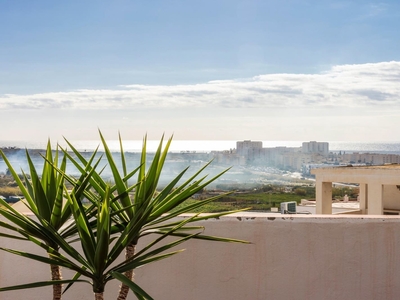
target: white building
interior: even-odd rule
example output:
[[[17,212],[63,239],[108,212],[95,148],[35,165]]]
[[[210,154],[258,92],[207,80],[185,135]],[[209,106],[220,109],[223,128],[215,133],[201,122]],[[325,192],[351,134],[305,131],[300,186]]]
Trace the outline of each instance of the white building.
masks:
[[[321,142],[312,141],[308,142],[303,142],[302,145],[302,152],[305,153],[318,153],[326,156],[327,155],[329,154],[329,143],[327,142]]]
[[[236,150],[238,155],[246,156],[250,154],[256,150],[260,151],[262,148],[262,143],[261,141],[257,141],[245,140],[243,141],[237,141],[236,144]]]

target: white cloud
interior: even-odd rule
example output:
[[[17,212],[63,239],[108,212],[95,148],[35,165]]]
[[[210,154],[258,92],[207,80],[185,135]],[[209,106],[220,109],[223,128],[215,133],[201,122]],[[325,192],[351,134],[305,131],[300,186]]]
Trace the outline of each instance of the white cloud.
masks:
[[[206,107],[254,108],[269,108],[274,107],[289,108],[299,108],[311,105],[315,107],[368,107],[384,104],[392,107],[400,107],[400,62],[393,61],[389,62],[333,66],[330,70],[317,74],[273,74],[261,75],[245,80],[219,80],[200,84],[184,85],[133,85],[121,86],[114,89],[93,90],[83,89],[70,92],[60,92],[25,95],[9,94],[0,96],[0,109],[4,110],[43,109],[109,109],[160,108],[186,108]]]

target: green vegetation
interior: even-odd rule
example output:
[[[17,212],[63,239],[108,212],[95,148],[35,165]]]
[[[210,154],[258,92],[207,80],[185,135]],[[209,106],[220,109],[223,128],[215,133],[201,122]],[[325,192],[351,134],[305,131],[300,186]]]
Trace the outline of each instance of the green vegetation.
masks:
[[[311,200],[315,199],[315,187],[306,185],[293,187],[278,185],[252,185],[250,189],[247,189],[246,185],[241,185],[241,190],[237,191],[232,191],[232,193],[204,206],[202,211],[211,212],[216,212],[227,211],[235,209],[247,208],[252,211],[266,211],[271,209],[271,207],[279,207],[281,202],[295,201],[300,204],[301,199],[306,199]],[[344,186],[340,186],[332,188],[332,197],[341,201],[346,194],[351,198],[356,198],[359,192],[359,188]],[[201,194],[197,195],[196,199],[193,199],[184,204],[198,201],[197,199],[223,193],[223,190],[217,191],[205,191]],[[200,210],[193,210],[190,212],[200,212]],[[234,189],[229,186],[230,191]]]
[[[22,195],[20,189],[18,187],[6,186],[2,186],[4,187],[0,187],[0,195],[6,198],[10,197],[11,196],[20,196]]]
[[[250,190],[243,190],[234,192],[228,195],[223,196],[203,208],[205,212],[214,212],[227,211],[235,209],[249,208],[249,210],[256,211],[266,211],[271,209],[271,207],[279,207],[281,202],[295,201],[299,203],[303,199],[315,199],[315,188],[310,186],[292,187],[294,188],[277,185],[265,185],[263,186],[259,186]],[[205,191],[201,194],[198,194],[196,198],[200,199],[221,194],[224,191]],[[200,210],[193,210],[190,212],[200,212]],[[192,199],[191,202],[195,202],[199,200]]]
[[[205,212],[210,213],[227,211],[236,209],[247,208],[254,211],[266,211],[271,209],[271,207],[279,207],[281,202],[294,201],[299,203],[301,199],[315,199],[315,187],[306,185],[294,187],[279,185],[261,185],[245,183],[238,185],[219,185],[227,190],[219,190],[211,191],[206,190],[200,191],[196,198],[203,199],[224,193],[230,191],[231,195],[223,196],[219,199],[205,205],[200,208],[191,210],[192,213]],[[342,187],[337,187],[332,190],[333,197],[342,199],[345,194],[352,198],[357,197],[358,192],[358,188]],[[11,188],[7,186],[5,187],[0,187],[0,195],[21,195],[19,188]],[[186,201],[178,207],[182,208],[199,201],[193,198]],[[2,190],[10,190],[10,193],[1,194]],[[9,176],[8,181],[12,180]]]
[[[18,185],[14,179],[11,175],[4,175],[0,176],[0,196],[7,197],[5,198],[12,196],[22,196],[22,194],[18,186]]]
[[[338,187],[333,187],[332,190],[332,197],[336,199],[344,199],[342,198],[346,195],[351,198],[357,198],[357,196],[359,193],[359,188],[345,186],[342,186]]]
[[[84,282],[91,285],[96,300],[102,300],[106,284],[113,279],[119,281],[123,284],[117,300],[125,300],[129,289],[133,291],[138,299],[153,299],[141,287],[134,282],[132,277],[134,269],[179,253],[185,249],[176,250],[177,246],[191,239],[225,242],[249,243],[241,240],[203,235],[204,226],[194,226],[192,223],[210,218],[215,218],[238,211],[221,212],[206,216],[195,214],[188,218],[174,219],[179,215],[198,209],[228,194],[222,193],[208,197],[177,208],[218,178],[224,174],[226,170],[211,178],[204,174],[209,163],[181,183],[187,168],[183,170],[168,184],[160,191],[156,190],[164,165],[171,139],[166,144],[164,148],[162,139],[150,165],[146,162],[146,139],[144,139],[140,164],[130,171],[127,166],[120,138],[122,172],[118,169],[113,157],[102,135],[100,134],[108,164],[112,172],[114,181],[110,183],[101,177],[101,171],[96,169],[102,157],[95,159],[96,152],[87,160],[68,142],[69,146],[74,152],[74,158],[62,148],[64,154],[60,168],[57,164],[58,156],[53,159],[49,144],[45,157],[43,172],[39,175],[26,152],[30,168],[30,177],[23,174],[23,181],[12,167],[4,153],[0,152],[26,200],[27,207],[36,218],[31,218],[17,211],[6,202],[2,201],[4,207],[0,208],[0,212],[9,222],[0,222],[0,226],[8,229],[11,233],[0,233],[3,238],[10,238],[30,242],[47,252],[48,256],[4,248],[0,250],[31,259],[58,268],[67,268],[77,273],[73,278],[64,280],[60,276],[51,280],[0,288],[0,291],[5,291],[32,288],[52,285],[59,288],[53,292],[53,300],[61,299],[60,286],[69,283],[64,292],[75,282]],[[68,158],[82,174],[78,179],[66,174],[66,162]],[[144,236],[153,237],[148,244],[142,244],[139,251],[135,251],[136,246]],[[78,242],[83,251],[79,254],[72,242]],[[90,205],[83,205],[82,200],[89,200]],[[73,188],[67,189],[66,182],[70,183]],[[138,179],[130,184],[134,175]],[[125,259],[120,260],[125,252]],[[61,226],[67,222],[68,226]]]
[[[302,199],[315,199],[315,188],[308,185],[297,186],[267,185],[248,184],[218,185],[221,190],[207,190],[208,186],[228,170],[223,171],[210,179],[204,174],[209,164],[204,166],[184,180],[187,168],[183,170],[160,190],[157,189],[171,141],[167,141],[165,148],[161,139],[157,152],[150,156],[146,153],[146,139],[144,139],[140,162],[132,169],[128,169],[120,138],[120,162],[117,164],[102,135],[100,134],[101,141],[105,150],[104,155],[112,174],[112,180],[104,179],[97,167],[102,158],[96,151],[86,158],[69,143],[72,153],[60,148],[63,156],[59,165],[58,150],[54,157],[49,143],[44,156],[44,164],[41,174],[34,166],[27,151],[26,155],[29,166],[29,174],[17,174],[3,152],[0,153],[8,168],[11,176],[3,176],[0,181],[0,187],[5,195],[23,195],[28,208],[36,218],[30,218],[15,210],[6,202],[0,199],[0,213],[7,221],[0,224],[11,232],[7,234],[0,232],[0,236],[30,242],[44,250],[46,254],[42,255],[2,248],[0,250],[51,265],[52,280],[37,282],[2,288],[1,291],[22,289],[54,285],[53,299],[57,300],[61,299],[62,284],[68,284],[64,291],[77,281],[90,283],[97,299],[103,299],[103,294],[107,283],[112,280],[119,280],[123,284],[118,299],[125,300],[129,289],[140,299],[152,298],[133,281],[133,269],[177,254],[183,251],[174,248],[190,239],[200,239],[214,241],[248,243],[244,241],[204,235],[202,226],[193,226],[191,223],[228,214],[248,208],[254,211],[265,211],[273,207],[279,207],[281,202],[294,201],[298,202]],[[334,187],[333,197],[341,198],[345,195],[354,198],[358,193],[358,189],[349,187]],[[81,174],[77,178],[66,174],[66,166],[68,159]],[[60,270],[61,266],[77,272],[73,278],[62,280]],[[144,236],[155,236],[149,244],[142,245],[136,253],[136,247]],[[78,253],[70,243],[79,241],[84,253]],[[175,219],[177,215],[195,212],[193,215],[180,221]],[[209,212],[214,214],[205,216],[196,213]],[[82,200],[88,200],[89,204],[83,204]],[[125,260],[119,260],[125,253]]]
[[[47,145],[41,177],[33,164],[30,154],[26,150],[26,156],[29,167],[30,174],[18,174],[14,169],[4,153],[0,151],[1,156],[8,168],[7,172],[11,174],[16,186],[19,188],[19,194],[23,195],[26,205],[29,209],[37,218],[38,222],[33,221],[29,218],[16,211],[5,201],[0,198],[0,204],[4,207],[0,210],[0,214],[8,220],[11,224],[0,223],[0,225],[20,234],[29,240],[42,244],[51,259],[54,251],[58,251],[60,247],[59,243],[46,231],[50,228],[58,233],[62,239],[67,239],[76,234],[76,230],[60,230],[68,221],[72,214],[70,205],[67,201],[63,207],[64,194],[64,185],[65,179],[63,175],[66,169],[67,160],[65,155],[62,159],[60,167],[58,169],[59,155],[57,150],[53,158],[53,152],[49,141]],[[61,276],[60,265],[54,263],[50,263],[50,269],[53,282],[61,281]],[[53,300],[61,299],[62,287],[61,283],[53,284]],[[83,192],[81,191],[75,195],[79,200],[83,196]],[[20,239],[18,236],[12,236],[0,234],[2,236]],[[67,225],[66,229],[71,229]]]

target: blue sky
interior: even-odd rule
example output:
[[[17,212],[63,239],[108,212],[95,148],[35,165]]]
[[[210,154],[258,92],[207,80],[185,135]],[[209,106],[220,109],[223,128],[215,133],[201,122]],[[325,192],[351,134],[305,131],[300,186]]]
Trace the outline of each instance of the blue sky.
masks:
[[[174,134],[177,139],[337,140],[358,140],[363,141],[400,140],[394,133],[400,125],[400,62],[400,23],[400,3],[396,1],[254,1],[250,0],[156,1],[8,1],[0,0],[0,117],[8,130],[1,133],[1,140],[40,139],[59,139],[64,135],[71,139],[97,139],[97,127],[114,139],[119,129],[126,139],[140,139],[145,133],[157,140],[162,133]]]

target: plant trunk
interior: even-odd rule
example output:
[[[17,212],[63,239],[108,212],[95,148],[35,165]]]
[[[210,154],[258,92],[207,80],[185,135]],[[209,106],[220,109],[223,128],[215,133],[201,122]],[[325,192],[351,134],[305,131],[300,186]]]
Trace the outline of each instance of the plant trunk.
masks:
[[[126,300],[129,291],[129,287],[126,285],[122,283],[120,287],[119,295],[117,299],[118,300]],[[135,252],[135,245],[133,244],[129,244],[126,248],[125,259],[128,260],[129,260],[134,256]],[[133,270],[128,270],[130,271],[126,271],[124,274],[128,279],[132,281],[134,273],[133,274]]]
[[[95,300],[104,300],[104,297],[103,292],[98,292],[100,293],[95,293]]]
[[[50,265],[51,271],[52,280],[62,280],[61,271],[60,266],[56,265]],[[53,300],[61,300],[62,294],[62,284],[54,284],[53,287]]]

